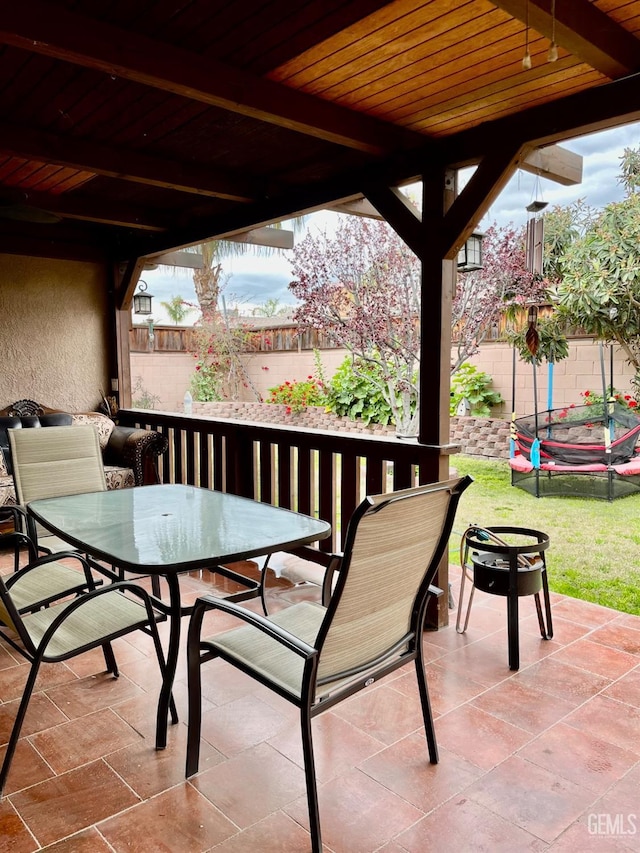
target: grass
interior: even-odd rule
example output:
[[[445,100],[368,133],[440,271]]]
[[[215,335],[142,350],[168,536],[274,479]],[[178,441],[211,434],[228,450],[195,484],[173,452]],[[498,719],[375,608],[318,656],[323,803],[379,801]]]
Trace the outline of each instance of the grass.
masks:
[[[459,475],[470,474],[475,480],[462,497],[457,514],[455,529],[460,535],[468,524],[475,523],[485,526],[509,525],[535,528],[549,534],[550,540],[547,562],[550,588],[556,592],[634,614],[640,614],[640,493],[611,502],[577,497],[547,497],[538,499],[510,485],[510,471],[507,462],[502,460],[483,460],[461,455],[451,460]],[[451,539],[451,558],[453,563],[458,563],[459,534]]]

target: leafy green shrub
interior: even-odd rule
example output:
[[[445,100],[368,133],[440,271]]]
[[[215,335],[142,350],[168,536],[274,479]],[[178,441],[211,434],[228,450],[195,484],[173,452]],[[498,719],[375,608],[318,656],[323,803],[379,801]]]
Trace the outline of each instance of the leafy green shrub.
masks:
[[[190,391],[195,401],[204,402],[216,402],[222,400],[223,396],[220,390],[221,380],[219,370],[217,366],[209,363],[202,359],[198,359],[195,370],[190,379]]]
[[[367,362],[361,359],[355,359],[355,368],[351,356],[347,356],[334,374],[327,390],[327,410],[339,416],[348,416],[351,420],[361,419],[367,425],[374,423],[386,425],[392,422],[392,412],[375,381],[383,382],[381,365]]]
[[[468,362],[464,362],[454,375],[451,383],[450,414],[455,415],[461,400],[466,399],[470,406],[470,414],[475,416],[486,417],[490,416],[492,407],[504,402],[500,392],[491,390],[492,378],[486,373],[480,371]]]

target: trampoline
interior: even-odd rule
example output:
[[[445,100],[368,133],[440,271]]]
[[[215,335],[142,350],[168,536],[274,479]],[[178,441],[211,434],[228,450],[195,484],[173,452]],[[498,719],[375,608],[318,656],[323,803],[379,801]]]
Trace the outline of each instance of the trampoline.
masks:
[[[615,401],[588,406],[574,406],[562,409],[553,409],[512,420],[512,454],[510,460],[512,486],[517,486],[536,496],[589,496],[610,501],[640,491],[640,416]]]

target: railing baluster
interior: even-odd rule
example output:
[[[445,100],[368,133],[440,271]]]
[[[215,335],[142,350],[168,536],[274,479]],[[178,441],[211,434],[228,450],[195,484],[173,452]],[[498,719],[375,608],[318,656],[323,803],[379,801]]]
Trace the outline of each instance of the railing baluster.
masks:
[[[411,487],[437,469],[438,449],[394,438],[296,428],[290,430],[280,426],[202,417],[195,419],[180,414],[150,411],[120,410],[119,421],[126,426],[142,426],[160,431],[169,438],[169,451],[159,462],[160,482],[198,483],[203,486],[253,497],[325,519],[333,524],[333,538],[320,544],[323,550],[340,549],[349,517],[364,493],[375,494],[397,488]]]

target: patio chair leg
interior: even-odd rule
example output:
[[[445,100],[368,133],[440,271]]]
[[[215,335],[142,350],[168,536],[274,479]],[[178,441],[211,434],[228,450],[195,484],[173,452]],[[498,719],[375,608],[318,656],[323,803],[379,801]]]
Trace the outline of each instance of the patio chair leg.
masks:
[[[31,669],[26,683],[24,689],[22,697],[7,746],[0,774],[0,799],[3,795],[4,789],[23,723],[31,696],[39,670],[40,663],[40,659],[36,659],[32,661]]]
[[[119,678],[119,670],[111,642],[107,642],[102,647],[107,671],[113,674],[115,678]]]
[[[301,707],[301,729],[308,807],[312,848],[312,853],[322,853],[322,846],[317,787],[313,749],[311,725],[311,718],[307,707]]]
[[[439,756],[428,689],[424,667],[423,653],[419,653],[415,660],[416,675],[418,684],[422,710],[429,753],[430,763],[435,764],[439,763]]]

